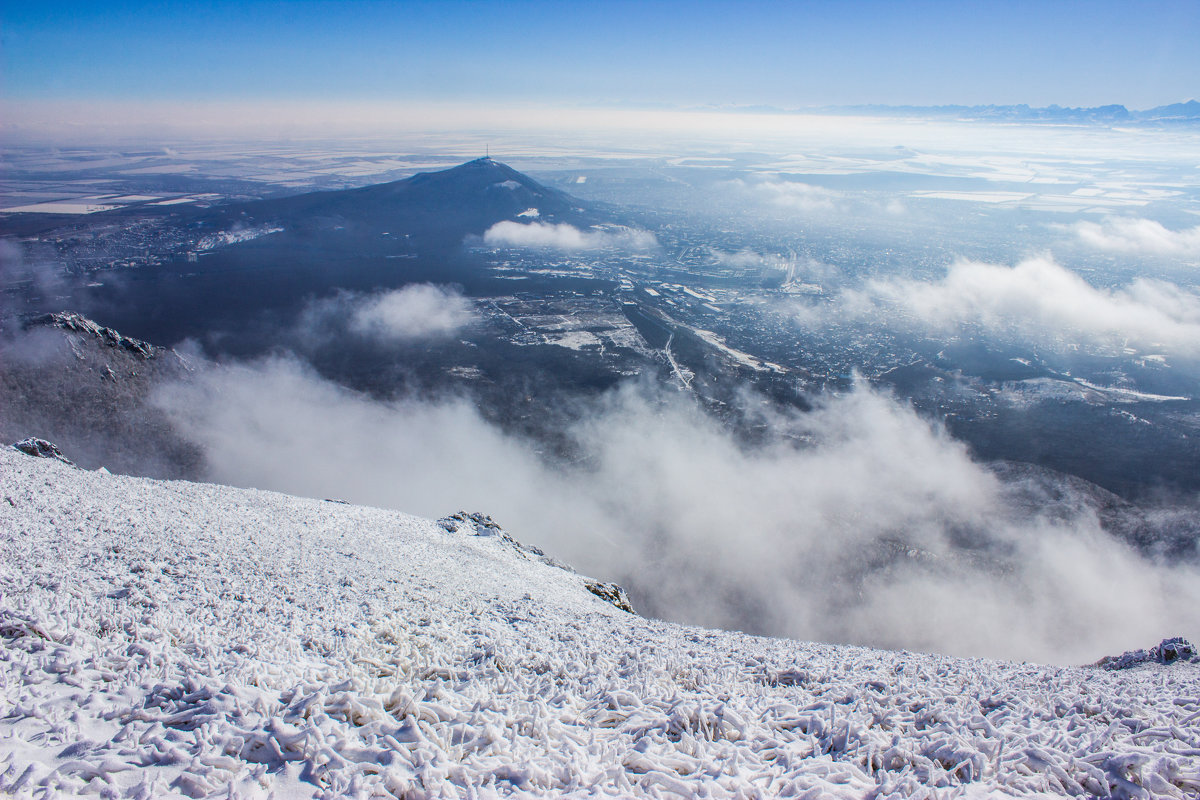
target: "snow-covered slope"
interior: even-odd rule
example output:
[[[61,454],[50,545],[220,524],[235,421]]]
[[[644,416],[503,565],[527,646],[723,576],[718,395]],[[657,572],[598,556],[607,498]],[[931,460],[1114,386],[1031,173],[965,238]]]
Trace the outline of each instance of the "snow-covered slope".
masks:
[[[146,480],[92,472],[0,447],[0,796],[45,797],[60,792],[116,797],[478,797],[509,796],[893,797],[1064,794],[1141,797],[1195,797],[1200,791],[1200,665],[1147,665],[1121,671],[1055,668],[763,639],[649,621],[618,609],[586,589],[586,579],[514,544],[496,529],[466,517],[434,523],[391,511],[209,485]]]

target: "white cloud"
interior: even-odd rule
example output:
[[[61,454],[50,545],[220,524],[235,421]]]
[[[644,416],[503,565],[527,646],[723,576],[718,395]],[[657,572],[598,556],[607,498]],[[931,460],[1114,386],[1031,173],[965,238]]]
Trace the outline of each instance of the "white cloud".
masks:
[[[1200,296],[1172,283],[1140,278],[1121,288],[1098,288],[1046,256],[1025,260],[1012,267],[963,260],[953,265],[942,280],[931,282],[904,278],[871,281],[860,290],[846,291],[829,308],[800,307],[798,317],[807,324],[817,324],[831,314],[886,320],[897,325],[896,311],[916,324],[950,331],[967,325],[980,326],[993,332],[1049,345],[1078,342],[1105,347],[1131,346],[1169,351],[1184,356],[1200,355]]]
[[[627,581],[645,611],[676,620],[804,638],[1079,664],[1171,635],[1200,633],[1200,574],[1190,566],[1158,566],[1103,533],[1091,512],[1030,508],[947,435],[890,398],[861,387],[808,413],[766,419],[777,435],[768,443],[746,449],[724,428],[681,397],[627,386],[588,411],[568,434],[585,456],[569,465],[543,460],[532,443],[503,433],[463,402],[378,402],[326,383],[292,360],[216,368],[160,393],[157,400],[187,436],[204,447],[215,481],[390,507],[435,517],[461,509],[489,512],[518,537],[599,577]]]
[[[385,343],[448,337],[471,325],[477,318],[472,302],[453,288],[429,284],[412,284],[399,289],[370,294],[346,291],[310,302],[301,314],[295,332],[298,342],[307,346],[315,346],[349,332],[362,337]]]
[[[427,284],[416,284],[370,297],[357,304],[350,318],[350,329],[362,335],[382,340],[402,340],[450,336],[469,325],[475,318],[472,303],[459,293],[448,288]]]
[[[1106,219],[1101,223],[1086,221],[1077,222],[1072,228],[1079,241],[1085,245],[1100,250],[1124,253],[1137,253],[1174,256],[1200,256],[1200,226],[1178,231],[1171,230],[1156,221],[1138,218],[1118,217]]]
[[[484,233],[483,240],[487,245],[499,247],[542,248],[572,251],[613,247],[635,250],[647,250],[656,248],[659,244],[653,234],[646,231],[622,227],[614,228],[581,230],[569,224],[563,223],[558,224],[541,222],[521,223],[513,221],[502,221],[495,224]]]

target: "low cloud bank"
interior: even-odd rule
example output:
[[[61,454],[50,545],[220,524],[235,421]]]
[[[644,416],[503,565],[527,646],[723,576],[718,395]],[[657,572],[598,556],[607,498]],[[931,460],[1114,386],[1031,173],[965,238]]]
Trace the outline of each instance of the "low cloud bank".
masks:
[[[832,316],[890,321],[894,324],[910,324],[947,332],[973,325],[1000,336],[1014,337],[1053,347],[1075,342],[1110,348],[1127,346],[1191,357],[1200,355],[1200,295],[1163,280],[1139,279],[1118,288],[1095,287],[1046,256],[1023,261],[1012,267],[969,261],[956,262],[941,281],[930,281],[902,278],[870,281],[860,289],[845,291],[825,306],[804,305],[796,307],[797,319],[805,325],[819,324]]]
[[[529,442],[499,431],[466,402],[379,402],[334,386],[292,359],[273,360],[208,369],[195,380],[163,388],[155,400],[184,435],[204,448],[215,481],[390,507],[436,517],[461,509],[486,511],[521,540],[540,545],[589,574],[627,582],[644,612],[680,621],[810,639],[1066,663],[1087,661],[1175,634],[1200,634],[1200,570],[1152,562],[1105,533],[1083,500],[1068,510],[1031,508],[989,471],[972,461],[963,446],[895,400],[861,387],[810,412],[763,419],[777,435],[767,444],[748,449],[681,395],[630,385],[598,402],[569,433],[585,457],[575,464],[548,463]]]
[[[1177,231],[1169,229],[1156,221],[1140,218],[1117,217],[1106,219],[1099,223],[1087,221],[1079,221],[1072,228],[1079,242],[1094,249],[1119,253],[1148,254],[1171,256],[1200,256],[1200,226]]]
[[[511,221],[502,221],[491,226],[483,235],[484,244],[496,247],[539,248],[573,251],[608,248],[612,247],[631,250],[651,250],[659,246],[655,236],[650,232],[629,228],[611,228],[582,230],[566,223],[559,224],[538,222],[522,223]]]

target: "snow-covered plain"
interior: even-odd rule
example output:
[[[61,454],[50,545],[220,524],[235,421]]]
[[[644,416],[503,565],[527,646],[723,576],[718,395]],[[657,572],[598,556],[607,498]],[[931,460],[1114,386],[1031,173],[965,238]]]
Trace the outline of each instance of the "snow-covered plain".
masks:
[[[120,797],[424,797],[565,796],[895,798],[1059,795],[1184,798],[1200,795],[1200,664],[1145,665],[1126,670],[1049,667],[767,639],[656,622],[626,613],[587,590],[586,579],[514,544],[494,528],[464,519],[434,522],[391,511],[209,485],[130,478],[85,470],[0,447],[0,797],[52,797],[60,793]]]

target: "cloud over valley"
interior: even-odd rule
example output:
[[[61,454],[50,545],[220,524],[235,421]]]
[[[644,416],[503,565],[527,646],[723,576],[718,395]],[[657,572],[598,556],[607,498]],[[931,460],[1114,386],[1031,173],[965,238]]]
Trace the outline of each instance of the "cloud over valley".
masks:
[[[628,384],[588,406],[565,432],[580,455],[569,462],[541,454],[542,446],[492,425],[466,400],[380,402],[335,386],[292,358],[220,366],[161,390],[155,401],[187,438],[205,450],[212,480],[389,507],[435,517],[462,509],[488,512],[518,538],[540,546],[591,575],[626,582],[643,611],[676,620],[794,637],[966,654],[1078,662],[1200,625],[1200,575],[1194,567],[1159,565],[1103,531],[1086,498],[1069,507],[1037,508],[969,456],[964,446],[893,398],[861,386],[846,396],[826,398],[812,413],[768,414],[761,419],[771,432],[763,444],[750,448],[684,396],[644,384]]]

